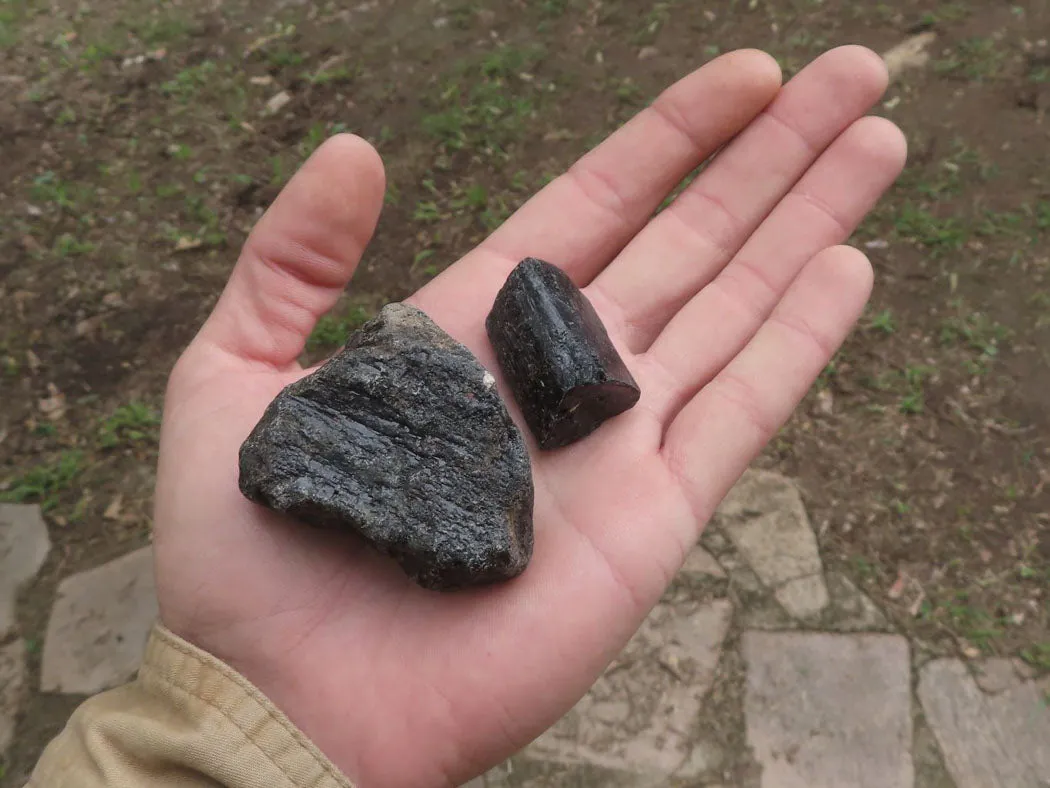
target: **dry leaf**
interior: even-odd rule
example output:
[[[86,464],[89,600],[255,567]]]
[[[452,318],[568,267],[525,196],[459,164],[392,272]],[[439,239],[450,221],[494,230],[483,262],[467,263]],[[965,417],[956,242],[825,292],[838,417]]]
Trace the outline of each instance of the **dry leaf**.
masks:
[[[926,598],[924,590],[920,587],[918,596],[916,598],[909,607],[909,613],[913,618],[918,616],[922,605]]]
[[[887,596],[891,599],[895,600],[901,597],[906,587],[908,579],[907,575],[899,571],[896,580],[888,591]]]
[[[75,327],[75,335],[78,337],[88,336],[95,333],[103,321],[104,315],[97,315],[78,322]]]
[[[112,521],[117,521],[121,519],[123,500],[122,495],[118,494],[109,504],[105,510],[103,515],[104,519]]]
[[[180,252],[187,251],[199,248],[202,244],[202,240],[186,236],[182,236],[177,241],[175,247],[175,252]]]
[[[292,101],[292,95],[287,91],[282,91],[274,96],[266,103],[266,112],[270,114],[275,114],[280,111]]]
[[[882,57],[886,65],[891,81],[895,80],[906,70],[912,68],[920,68],[926,65],[930,58],[927,48],[936,38],[936,33],[928,31],[908,38],[884,53]]]
[[[830,415],[833,413],[834,399],[832,392],[828,389],[821,389],[816,396],[817,411],[824,415]]]
[[[41,412],[45,414],[48,418],[54,421],[60,419],[64,415],[66,403],[64,394],[61,393],[53,383],[47,385],[48,387],[50,396],[44,399],[38,401],[38,406]]]

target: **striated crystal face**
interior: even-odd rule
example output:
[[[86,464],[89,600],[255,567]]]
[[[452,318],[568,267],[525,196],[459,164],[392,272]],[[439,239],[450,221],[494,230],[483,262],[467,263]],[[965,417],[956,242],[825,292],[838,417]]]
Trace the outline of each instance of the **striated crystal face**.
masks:
[[[497,297],[485,324],[504,375],[529,427],[544,450],[566,446],[592,433],[605,421],[635,406],[641,391],[614,347],[594,307],[562,270],[542,260],[527,258],[513,270]]]

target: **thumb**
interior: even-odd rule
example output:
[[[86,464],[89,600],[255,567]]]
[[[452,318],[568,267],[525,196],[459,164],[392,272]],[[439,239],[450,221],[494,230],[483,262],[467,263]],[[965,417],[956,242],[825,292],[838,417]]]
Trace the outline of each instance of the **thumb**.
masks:
[[[364,248],[372,237],[383,203],[385,179],[381,158],[368,142],[353,135],[337,135],[320,147],[295,175],[251,233],[225,289],[197,339],[244,361],[257,361],[280,369],[295,363],[317,319],[334,305],[357,267]]]

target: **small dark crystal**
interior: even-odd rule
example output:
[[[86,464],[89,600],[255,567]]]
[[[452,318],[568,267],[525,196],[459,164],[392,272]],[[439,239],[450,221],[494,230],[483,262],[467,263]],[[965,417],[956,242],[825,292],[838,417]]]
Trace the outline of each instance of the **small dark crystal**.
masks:
[[[523,436],[510,417],[491,376],[466,348],[451,338],[417,308],[393,303],[352,337],[343,350],[317,371],[287,387],[274,399],[240,451],[240,488],[247,498],[310,525],[356,532],[380,551],[396,559],[411,578],[428,589],[450,589],[507,579],[522,573],[531,558],[533,543],[533,486],[529,456]]]
[[[543,261],[528,257],[511,272],[487,319],[486,328],[504,374],[527,423],[542,448],[551,449],[567,445],[589,435],[605,421],[633,407],[640,398],[640,390],[615,349],[602,322],[588,299],[560,268]]]

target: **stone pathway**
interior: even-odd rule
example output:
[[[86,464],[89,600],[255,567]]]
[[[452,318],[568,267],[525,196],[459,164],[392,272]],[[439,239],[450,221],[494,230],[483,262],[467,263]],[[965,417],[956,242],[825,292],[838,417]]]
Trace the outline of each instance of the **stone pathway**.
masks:
[[[618,659],[564,718],[514,758],[470,784],[470,788],[622,786],[632,788],[690,786],[720,788],[1050,788],[1050,676],[1039,676],[1020,661],[938,659],[921,664],[878,607],[843,575],[825,572],[802,498],[791,481],[775,473],[752,471],[733,490],[663,599]],[[121,683],[133,676],[156,611],[150,549],[144,549],[64,580],[57,590],[44,644],[39,690],[51,693],[91,694]],[[0,763],[17,730],[18,716],[30,699],[25,647],[14,614],[17,595],[45,563],[50,546],[44,522],[36,506],[0,506]]]
[[[907,639],[892,632],[885,614],[844,576],[824,571],[813,531],[796,486],[779,474],[752,470],[732,491],[667,595],[621,657],[578,705],[554,728],[507,763],[471,783],[469,788],[583,788],[588,786],[758,788],[1050,788],[1050,676],[1039,680],[1019,662],[995,659],[969,666],[957,660],[936,660],[916,669]]]

